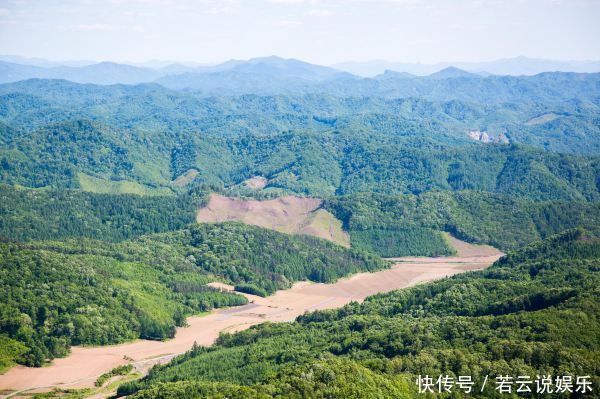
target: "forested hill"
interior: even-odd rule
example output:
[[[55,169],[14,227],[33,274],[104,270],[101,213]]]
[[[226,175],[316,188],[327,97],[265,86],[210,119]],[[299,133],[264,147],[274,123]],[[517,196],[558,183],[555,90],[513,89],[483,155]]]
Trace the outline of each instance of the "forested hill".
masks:
[[[144,236],[133,240],[110,244],[106,242],[80,239],[19,243],[0,243],[0,346],[0,371],[16,362],[40,367],[46,360],[67,355],[71,345],[101,345],[121,342],[135,338],[160,339],[173,338],[176,326],[185,324],[185,316],[219,307],[245,304],[247,298],[205,286],[210,281],[222,281],[239,286],[239,290],[265,295],[290,286],[292,282],[300,280],[331,282],[350,273],[379,270],[388,267],[388,263],[374,255],[341,247],[320,239],[306,236],[292,236],[242,224],[230,223],[197,225],[173,232]]]
[[[242,398],[301,397],[330,398],[413,397],[417,395],[416,375],[447,375],[456,380],[459,375],[471,375],[476,387],[470,397],[501,398],[493,382],[498,375],[551,376],[590,376],[594,388],[600,383],[600,309],[597,299],[599,294],[600,240],[581,230],[571,230],[511,253],[486,270],[454,276],[441,281],[370,297],[362,304],[353,303],[338,310],[310,312],[291,324],[263,324],[235,334],[222,334],[215,346],[195,348],[166,365],[158,366],[141,382],[127,383],[119,388],[120,394],[136,392],[133,398],[182,398],[219,397]],[[481,393],[480,389],[486,375],[491,379]],[[460,391],[455,385],[455,396],[460,397]]]
[[[265,296],[302,279],[328,283],[348,274],[390,267],[384,257],[452,255],[447,233],[470,242],[491,244],[510,254],[485,270],[374,297],[338,310],[306,314],[293,323],[265,324],[234,335],[223,334],[213,348],[198,348],[152,371],[144,380],[121,387],[120,392],[137,398],[210,397],[308,397],[323,398],[415,396],[415,375],[471,375],[480,382],[484,375],[592,375],[597,388],[600,374],[599,276],[600,259],[600,74],[545,73],[528,77],[480,76],[453,69],[423,78],[390,73],[369,80],[301,62],[273,58],[169,75],[105,64],[81,70],[56,71],[88,82],[87,70],[108,72],[100,81],[153,82],[134,85],[79,84],[63,80],[34,79],[0,85],[0,371],[17,363],[40,366],[52,358],[68,355],[71,345],[105,345],[137,338],[168,339],[189,315],[215,308],[247,303],[245,297],[206,286],[215,280],[235,285],[237,291]],[[309,196],[339,219],[350,236],[351,249],[305,235],[293,236],[238,223],[192,224],[210,192],[261,199],[285,195]],[[475,397],[498,397],[492,385]]]
[[[444,255],[443,247],[435,246],[435,232],[446,231],[461,239],[471,242],[489,244],[505,251],[514,250],[529,243],[575,227],[583,227],[600,235],[600,203],[553,201],[539,202],[517,198],[508,195],[469,191],[448,192],[437,191],[414,195],[391,195],[372,193],[363,193],[330,198],[325,203],[325,207],[343,222],[343,226],[350,234],[352,246],[366,248],[387,257],[413,255]]]
[[[533,201],[501,194],[462,190],[457,192],[433,191],[415,195],[395,195],[372,193],[363,193],[328,198],[322,205],[342,222],[344,230],[349,232],[352,246],[388,257],[416,255],[429,257],[454,253],[441,233],[448,232],[461,239],[472,242],[489,244],[506,251],[570,228],[581,226],[594,231],[600,229],[600,203],[581,201]],[[197,187],[176,196],[142,196],[131,194],[100,194],[69,190],[36,190],[0,185],[0,237],[6,240],[29,241],[86,237],[112,242],[120,241],[151,233],[164,232],[180,229],[194,222],[197,210],[206,204],[208,192]]]
[[[210,185],[216,188],[235,185],[253,176],[260,175],[268,179],[267,189],[282,189],[290,192],[321,197],[359,192],[406,193],[416,194],[434,189],[449,190],[477,190],[504,193],[536,200],[581,200],[594,201],[600,198],[597,177],[600,173],[599,158],[552,153],[518,145],[488,144],[469,144],[453,146],[424,137],[404,138],[334,132],[320,133],[284,133],[268,136],[249,135],[238,138],[221,138],[201,135],[180,139],[129,134],[91,122],[68,122],[17,135],[7,144],[0,145],[0,180],[4,183],[35,187],[73,188],[106,193],[171,194],[182,189],[177,179],[192,171],[194,184]]]
[[[217,95],[208,97],[196,92],[182,92],[167,89],[155,84],[102,86],[50,80],[32,80],[0,85],[0,121],[12,128],[30,131],[61,122],[83,120],[97,121],[116,129],[122,129],[158,144],[165,140],[180,139],[184,136],[206,134],[221,136],[256,134],[274,134],[292,130],[360,132],[399,137],[409,136],[430,137],[443,142],[465,142],[470,140],[468,133],[472,130],[487,132],[492,139],[503,135],[513,142],[533,145],[553,151],[592,154],[600,152],[598,145],[599,130],[597,119],[599,108],[597,83],[586,86],[578,91],[579,83],[572,85],[569,79],[557,79],[564,87],[554,90],[551,97],[512,98],[492,104],[486,103],[485,98],[497,99],[496,93],[492,91],[483,99],[439,98],[424,98],[419,91],[411,91],[408,95],[385,98],[374,93],[338,95],[325,91],[321,93],[301,95],[259,95],[252,91],[236,96]],[[425,80],[432,85],[441,85],[445,80]],[[575,81],[585,79],[575,74]]]
[[[44,240],[57,240],[68,238],[86,237],[108,241],[119,241],[136,237],[140,235],[178,230],[194,223],[197,209],[207,203],[207,192],[197,187],[177,195],[143,196],[132,194],[107,194],[55,189],[44,190],[30,189],[0,184],[0,238],[15,241]]]
[[[173,91],[155,84],[134,86],[118,85],[110,86],[84,85],[63,81],[34,80],[0,85],[0,182],[29,187],[71,188],[104,193],[133,193],[145,195],[169,195],[195,184],[205,184],[216,188],[233,186],[257,174],[268,179],[267,190],[277,190],[323,197],[361,192],[378,192],[392,194],[415,194],[432,190],[475,190],[504,193],[536,200],[597,200],[600,150],[599,103],[587,98],[589,91],[574,89],[591,76],[566,75],[558,80],[567,87],[563,93],[571,99],[559,102],[546,101],[543,97],[506,103],[488,104],[463,100],[429,100],[422,98],[347,97],[325,94],[263,96],[252,94],[233,97],[206,97],[198,93]],[[428,79],[437,84],[445,79]]]

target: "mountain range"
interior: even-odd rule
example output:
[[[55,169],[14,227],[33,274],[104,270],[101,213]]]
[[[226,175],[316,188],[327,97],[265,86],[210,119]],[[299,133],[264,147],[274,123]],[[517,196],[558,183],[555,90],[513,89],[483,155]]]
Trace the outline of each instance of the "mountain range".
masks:
[[[228,79],[238,75],[254,80],[258,79],[267,80],[272,78],[276,80],[289,80],[293,79],[310,82],[316,82],[326,80],[339,75],[351,75],[329,67],[316,65],[293,59],[285,59],[275,56],[251,59],[246,61],[236,60],[231,60],[215,65],[193,65],[177,63],[172,63],[153,68],[147,66],[122,64],[112,62],[88,63],[67,62],[62,65],[35,59],[31,60],[15,57],[0,57],[0,83],[6,83],[34,78],[53,79],[63,79],[79,83],[110,84],[136,84],[156,81],[167,86],[184,87],[192,86],[211,81],[216,78]],[[162,65],[158,63],[150,63],[144,65]],[[25,63],[14,62],[16,59]]]
[[[521,56],[508,58],[485,62],[446,62],[431,64],[394,62],[382,60],[374,60],[361,62],[353,61],[334,64],[332,67],[365,77],[372,77],[382,73],[386,70],[399,71],[422,76],[431,74],[452,66],[471,72],[485,75],[489,74],[518,76],[523,75],[533,75],[548,71],[561,72],[572,72],[587,73],[600,72],[600,61],[591,60],[585,61],[562,61],[531,58]]]
[[[0,56],[0,84],[35,78],[50,79],[63,79],[79,83],[110,84],[134,84],[156,82],[169,88],[211,91],[227,90],[242,91],[250,89],[263,92],[282,92],[297,91],[307,86],[342,80],[356,81],[369,76],[381,81],[391,78],[416,79],[422,75],[430,78],[485,77],[491,75],[533,75],[548,71],[554,71],[587,73],[600,71],[600,61],[551,61],[520,57],[480,63],[451,63],[425,64],[396,63],[384,61],[350,62],[337,64],[330,67],[313,64],[294,59],[286,59],[274,56],[240,60],[231,60],[215,65],[188,64],[157,61],[140,64],[123,64],[111,62],[71,61],[57,62],[40,59],[11,56]]]

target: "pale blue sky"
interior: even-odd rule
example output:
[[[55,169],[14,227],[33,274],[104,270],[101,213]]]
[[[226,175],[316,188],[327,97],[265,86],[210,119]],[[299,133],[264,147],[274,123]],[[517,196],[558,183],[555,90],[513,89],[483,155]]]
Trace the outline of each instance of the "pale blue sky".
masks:
[[[0,53],[54,59],[84,59],[139,62],[154,59],[205,62],[215,62],[233,58],[242,59],[273,54],[326,64],[350,60],[382,59],[403,62],[482,61],[521,55],[538,58],[563,59],[600,59],[600,0],[345,0],[85,0],[81,1],[67,0],[0,0]]]

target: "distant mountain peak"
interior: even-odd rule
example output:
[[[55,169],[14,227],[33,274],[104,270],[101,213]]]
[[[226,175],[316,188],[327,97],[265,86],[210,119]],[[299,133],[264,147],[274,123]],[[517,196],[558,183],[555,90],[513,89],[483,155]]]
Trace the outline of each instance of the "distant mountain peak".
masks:
[[[411,79],[416,78],[416,76],[407,72],[400,72],[388,69],[386,69],[383,73],[374,77],[374,79],[378,80],[397,79]]]
[[[277,61],[277,62],[281,61],[285,61],[294,60],[292,59],[288,59],[275,55],[269,55],[271,56],[259,57],[253,58],[248,61],[250,61],[254,60],[261,61]]]
[[[445,79],[451,78],[474,77],[480,77],[479,75],[471,73],[453,66],[450,66],[439,71],[435,73],[429,75],[426,77],[433,79]]]
[[[90,65],[99,66],[109,66],[126,65],[124,64],[120,64],[115,62],[109,61],[103,61],[96,63]],[[129,66],[128,64],[127,66]]]
[[[296,64],[294,63],[301,64],[309,64],[303,61],[291,58],[288,59],[274,55],[270,55],[272,56],[258,57],[252,58],[245,61],[237,61],[238,64],[254,65],[254,64],[277,65]]]

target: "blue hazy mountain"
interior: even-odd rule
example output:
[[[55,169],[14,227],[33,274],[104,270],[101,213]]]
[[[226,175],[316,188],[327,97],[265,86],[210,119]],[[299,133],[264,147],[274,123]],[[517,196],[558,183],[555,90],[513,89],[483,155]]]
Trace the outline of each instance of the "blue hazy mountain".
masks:
[[[432,79],[445,79],[468,78],[478,78],[482,76],[454,67],[448,67],[437,72],[431,74],[426,77]]]
[[[59,60],[61,61],[47,59],[38,57],[28,57],[13,55],[0,55],[0,61],[8,62],[18,64],[34,66],[45,67],[68,66],[76,67],[80,67],[97,63],[96,61],[88,60]]]
[[[273,56],[246,60],[230,60],[220,64],[207,66],[190,65],[174,63],[157,68],[153,68],[108,62],[104,62],[81,66],[50,66],[30,65],[4,61],[0,61],[0,84],[35,78],[50,79],[63,79],[78,83],[111,84],[136,84],[157,81],[166,87],[204,90],[223,88],[227,90],[238,89],[243,92],[249,90],[258,90],[261,86],[268,91],[283,85],[297,87],[308,83],[321,82],[338,77],[348,77],[352,75],[328,67],[316,65],[293,59],[285,59]]]
[[[416,78],[416,76],[407,72],[399,72],[390,70],[386,70],[381,74],[377,75],[372,79],[378,80],[399,79],[411,79]]]
[[[344,78],[354,79],[353,75],[328,67],[312,64],[294,59],[285,59],[278,57],[273,56],[269,57],[256,58],[245,61],[232,60],[212,67],[197,68],[193,71],[180,74],[169,75],[158,79],[157,83],[172,89],[190,89],[210,92],[215,90],[238,94],[247,92],[258,93],[288,92],[297,90],[301,88],[330,80]]]
[[[490,104],[505,102],[542,102],[553,103],[576,100],[584,105],[588,102],[597,105],[600,74],[553,72],[547,72],[532,76],[503,76],[473,73],[457,67],[449,67],[425,76],[414,76],[405,72],[387,72],[374,78],[364,78],[332,68],[313,64],[293,59],[285,59],[273,56],[246,60],[232,60],[214,66],[204,66],[173,64],[157,69],[105,62],[79,67],[46,67],[0,62],[0,82],[13,82],[34,78],[67,80],[78,83],[92,83],[104,85],[120,83],[125,84],[157,83],[170,89],[189,91],[208,96],[217,95],[302,95],[313,94],[343,97],[374,97],[395,98],[418,97],[433,101],[447,101],[454,100]]]
[[[153,81],[162,75],[160,72],[153,69],[109,62],[103,62],[79,67],[73,66],[59,66],[45,67],[30,65],[26,65],[0,61],[0,82],[5,83],[34,78],[55,79],[63,79],[79,83],[110,84],[122,83],[123,84],[134,84]]]
[[[485,62],[446,62],[433,64],[393,62],[382,60],[376,60],[360,62],[354,61],[340,63],[332,65],[334,68],[365,77],[372,77],[382,73],[386,70],[405,72],[420,76],[429,75],[448,67],[453,66],[470,72],[479,73],[487,72],[488,74],[505,75],[533,75],[548,71],[554,71],[588,73],[600,72],[600,61],[563,61],[536,59],[521,56]]]

